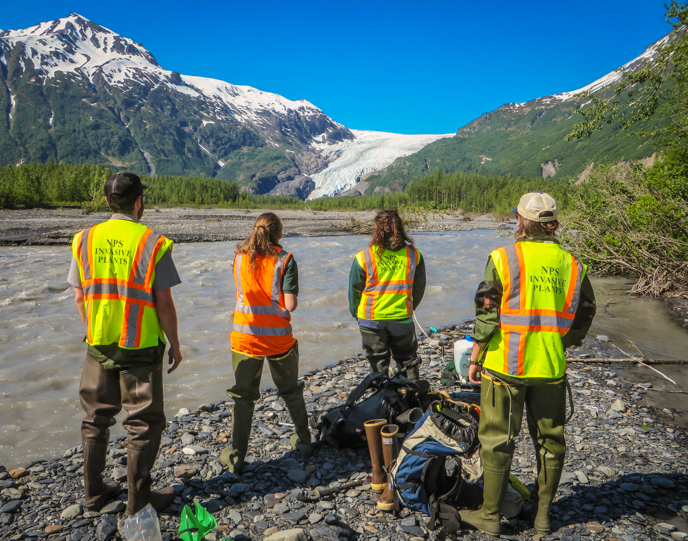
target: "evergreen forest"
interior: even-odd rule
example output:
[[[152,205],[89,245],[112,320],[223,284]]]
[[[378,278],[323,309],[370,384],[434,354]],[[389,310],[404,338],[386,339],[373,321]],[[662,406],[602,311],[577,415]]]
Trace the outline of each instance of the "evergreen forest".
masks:
[[[448,174],[439,171],[409,184],[405,192],[392,192],[368,196],[322,198],[305,202],[293,197],[249,194],[241,190],[237,183],[214,178],[169,176],[141,177],[151,186],[147,191],[147,205],[166,206],[204,206],[250,208],[282,208],[322,210],[365,210],[391,208],[404,209],[460,209],[470,212],[508,214],[523,193],[534,190],[547,191],[564,203],[572,187],[563,182],[538,178],[526,179],[508,176],[490,176],[457,172]],[[42,163],[0,167],[0,208],[25,208],[55,206],[81,206],[86,210],[106,210],[103,197],[103,185],[112,172],[103,165]]]

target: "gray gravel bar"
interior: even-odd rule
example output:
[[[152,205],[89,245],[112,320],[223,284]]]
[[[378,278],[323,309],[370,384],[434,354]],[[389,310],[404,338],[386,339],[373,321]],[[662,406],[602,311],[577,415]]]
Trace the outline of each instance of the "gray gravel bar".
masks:
[[[427,517],[404,509],[399,516],[378,512],[368,481],[371,469],[367,450],[335,449],[324,444],[308,460],[289,448],[290,418],[274,389],[268,389],[256,406],[247,470],[241,477],[224,471],[218,457],[231,429],[231,401],[208,403],[191,412],[182,408],[166,428],[154,473],[155,486],[174,485],[178,495],[174,505],[160,516],[163,539],[172,540],[177,534],[182,506],[199,502],[217,518],[219,527],[205,538],[211,541],[227,539],[342,540],[362,539],[384,541],[433,539],[437,534],[426,529]],[[585,365],[585,357],[618,357],[609,343],[591,338],[572,352],[568,373],[575,401],[575,415],[567,427],[568,448],[565,469],[553,511],[554,533],[544,539],[567,541],[592,540],[679,540],[688,538],[688,455],[686,451],[686,431],[670,420],[686,414],[671,409],[656,410],[647,398],[651,383],[625,381],[616,374],[622,363]],[[55,541],[119,540],[126,492],[100,513],[84,512],[82,505],[82,449],[76,446],[57,458],[31,463],[10,472],[0,465],[0,538],[15,540],[48,538]],[[341,403],[350,391],[368,372],[368,364],[360,354],[304,376],[308,411],[328,409]],[[451,357],[451,344],[471,329],[469,323],[444,329],[420,340],[421,374],[438,390],[443,364],[439,347],[445,346],[447,362]],[[512,473],[532,488],[534,482],[535,457],[525,427],[518,439]],[[126,482],[126,450],[122,439],[111,442],[105,475],[112,479]],[[529,540],[536,533],[524,520],[503,521],[502,539]],[[364,484],[314,502],[309,500],[315,487],[335,487],[359,479]],[[464,530],[456,538],[471,541],[492,538],[474,531]]]
[[[145,209],[141,222],[176,242],[209,242],[242,240],[248,236],[255,220],[265,210],[218,209],[172,208],[156,209]],[[85,228],[108,219],[111,213],[82,214],[81,208],[59,209],[0,210],[0,246],[41,245],[56,245],[69,244],[74,234]],[[352,232],[346,228],[354,221],[362,222],[372,220],[376,211],[350,211],[275,210],[283,221],[285,236],[315,237],[348,235]],[[453,231],[478,229],[500,229],[505,224],[490,215],[468,218],[460,213],[429,212],[422,215],[422,219],[410,228],[411,231]]]

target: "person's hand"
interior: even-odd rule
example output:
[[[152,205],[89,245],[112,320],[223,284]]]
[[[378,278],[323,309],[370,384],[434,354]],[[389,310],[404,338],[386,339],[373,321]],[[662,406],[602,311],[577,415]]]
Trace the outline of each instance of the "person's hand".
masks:
[[[172,372],[178,367],[182,360],[182,355],[180,351],[179,346],[173,347],[175,346],[170,346],[168,357],[169,355],[168,363],[173,366],[168,370],[168,374]]]
[[[481,371],[481,366],[474,364],[469,365],[468,374],[469,381],[473,384],[477,385],[481,385],[481,380],[479,376]]]

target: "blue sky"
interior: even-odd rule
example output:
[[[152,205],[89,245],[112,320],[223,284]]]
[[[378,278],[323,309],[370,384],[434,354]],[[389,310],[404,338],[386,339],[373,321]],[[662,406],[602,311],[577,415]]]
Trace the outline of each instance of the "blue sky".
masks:
[[[672,29],[664,20],[664,0],[580,0],[573,2],[494,0],[488,3],[458,0],[328,2],[324,1],[227,1],[223,2],[127,1],[112,2],[38,0],[6,3],[0,16],[0,29],[24,28],[74,12],[144,45],[165,69],[247,85],[295,99],[306,99],[349,128],[404,133],[451,133],[480,115],[509,102],[517,102],[580,88],[638,56],[645,48]]]

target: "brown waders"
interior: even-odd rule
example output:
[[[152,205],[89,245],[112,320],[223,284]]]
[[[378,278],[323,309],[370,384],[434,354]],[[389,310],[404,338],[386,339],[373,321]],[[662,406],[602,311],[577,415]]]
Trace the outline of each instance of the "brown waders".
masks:
[[[232,359],[235,382],[234,386],[226,391],[235,401],[232,414],[232,447],[225,448],[221,454],[221,460],[231,472],[240,473],[244,470],[244,460],[247,453],[255,403],[260,397],[260,384],[265,358],[250,356],[233,350]],[[292,446],[306,456],[312,455],[312,446],[307,411],[303,395],[304,384],[298,380],[298,368],[299,361],[298,344],[295,344],[289,351],[283,354],[267,357],[273,381],[278,390],[278,394],[284,401],[295,426],[295,434],[291,439]]]
[[[515,446],[514,439],[519,434],[525,405],[529,431],[536,450],[538,473],[538,506],[534,526],[539,534],[551,533],[549,510],[557,490],[563,466],[565,453],[564,426],[566,418],[566,383],[564,378],[538,385],[512,384],[494,379],[491,374],[482,373],[480,430],[479,437],[481,445],[481,458],[484,471],[483,503],[482,508],[476,511],[461,511],[461,521],[489,535],[500,535],[500,504],[506,490]]]
[[[100,363],[87,354],[84,365],[79,392],[81,404],[86,414],[81,427],[82,442],[84,451],[84,480],[86,507],[92,509],[102,507],[108,498],[116,496],[119,491],[103,483],[102,474],[105,467],[110,428],[116,423],[115,416],[124,408],[128,415],[122,423],[128,435],[127,450],[128,514],[134,514],[150,502],[159,512],[173,503],[174,493],[171,487],[158,492],[151,491],[152,478],[151,472],[160,445],[161,435],[166,423],[163,405],[162,353],[155,364],[146,364],[122,370],[104,369]]]

